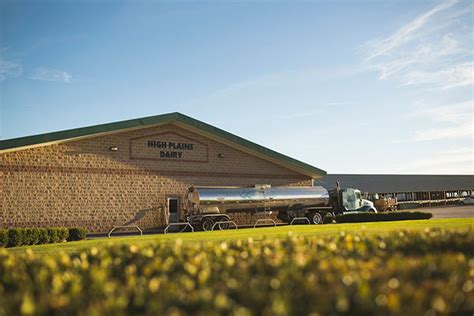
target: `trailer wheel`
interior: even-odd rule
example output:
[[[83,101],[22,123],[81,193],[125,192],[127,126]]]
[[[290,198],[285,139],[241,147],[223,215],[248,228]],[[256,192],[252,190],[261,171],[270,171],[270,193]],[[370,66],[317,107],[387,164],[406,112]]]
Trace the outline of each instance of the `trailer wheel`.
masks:
[[[312,215],[310,219],[311,223],[314,224],[321,224],[323,223],[323,219],[322,215],[318,212],[311,214]]]
[[[211,231],[214,224],[214,222],[211,218],[207,217],[202,220],[201,225],[203,231]]]
[[[224,230],[229,229],[230,225],[229,223],[222,223],[224,224],[218,224],[217,227],[219,230]],[[226,217],[221,217],[216,220],[218,221],[228,221],[230,220]]]

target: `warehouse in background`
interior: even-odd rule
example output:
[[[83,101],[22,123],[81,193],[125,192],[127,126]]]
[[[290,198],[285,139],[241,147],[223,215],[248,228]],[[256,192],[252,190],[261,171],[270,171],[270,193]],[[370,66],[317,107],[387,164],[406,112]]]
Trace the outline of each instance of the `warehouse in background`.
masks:
[[[320,179],[314,180],[315,185],[329,186],[339,180],[342,187],[347,187],[358,188],[366,196],[376,193],[387,198],[396,198],[399,209],[422,207],[452,205],[457,205],[466,197],[474,194],[474,176],[470,175],[405,175],[361,174],[328,174]]]
[[[191,186],[252,186],[256,184],[268,184],[274,186],[311,186],[312,180],[324,176],[326,172],[205,123],[178,113],[161,115],[8,140],[0,141],[0,227],[27,227],[76,226],[85,227],[91,232],[105,232],[118,225],[128,226],[133,224],[145,229],[151,229],[165,226],[170,222],[177,222],[183,219],[187,189]],[[233,219],[238,223],[253,223],[260,214],[248,212],[236,214]]]

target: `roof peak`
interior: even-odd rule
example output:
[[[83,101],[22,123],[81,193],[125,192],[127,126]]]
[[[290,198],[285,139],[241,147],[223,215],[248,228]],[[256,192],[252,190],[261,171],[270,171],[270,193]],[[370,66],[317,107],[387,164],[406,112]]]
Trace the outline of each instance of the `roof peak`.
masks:
[[[229,142],[237,147],[241,147],[254,154],[265,157],[264,159],[280,164],[299,173],[316,178],[325,175],[325,171],[262,146],[216,127],[178,112],[169,113],[127,120],[59,131],[35,135],[4,140],[0,141],[0,153],[67,142],[70,141],[99,136],[131,130],[168,124],[178,122],[195,130]]]

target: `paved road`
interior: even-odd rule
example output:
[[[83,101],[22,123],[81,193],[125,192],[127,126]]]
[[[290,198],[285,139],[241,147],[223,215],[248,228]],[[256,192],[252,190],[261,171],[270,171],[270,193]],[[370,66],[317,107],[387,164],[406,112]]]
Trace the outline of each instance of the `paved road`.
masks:
[[[469,205],[467,206],[446,207],[426,208],[420,208],[415,210],[422,211],[431,212],[434,219],[449,218],[474,218],[474,205]]]

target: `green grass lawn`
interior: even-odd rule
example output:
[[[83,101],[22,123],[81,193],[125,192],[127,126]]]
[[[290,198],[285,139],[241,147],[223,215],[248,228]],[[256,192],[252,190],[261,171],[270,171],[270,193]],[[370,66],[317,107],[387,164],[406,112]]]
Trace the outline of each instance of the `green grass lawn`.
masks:
[[[52,253],[63,251],[70,253],[77,252],[94,247],[102,247],[111,244],[123,243],[128,244],[143,245],[153,243],[173,242],[179,238],[185,243],[208,242],[218,242],[226,240],[248,239],[259,240],[265,238],[284,238],[290,231],[297,235],[320,236],[325,236],[338,234],[343,231],[347,233],[363,233],[369,235],[381,235],[400,230],[422,230],[426,228],[442,228],[446,229],[465,228],[474,228],[474,218],[470,219],[447,219],[425,220],[382,222],[339,224],[315,225],[303,225],[239,229],[231,229],[224,231],[185,233],[163,234],[91,239],[82,241],[53,244],[8,248],[11,253],[20,253],[30,249],[37,253]]]

